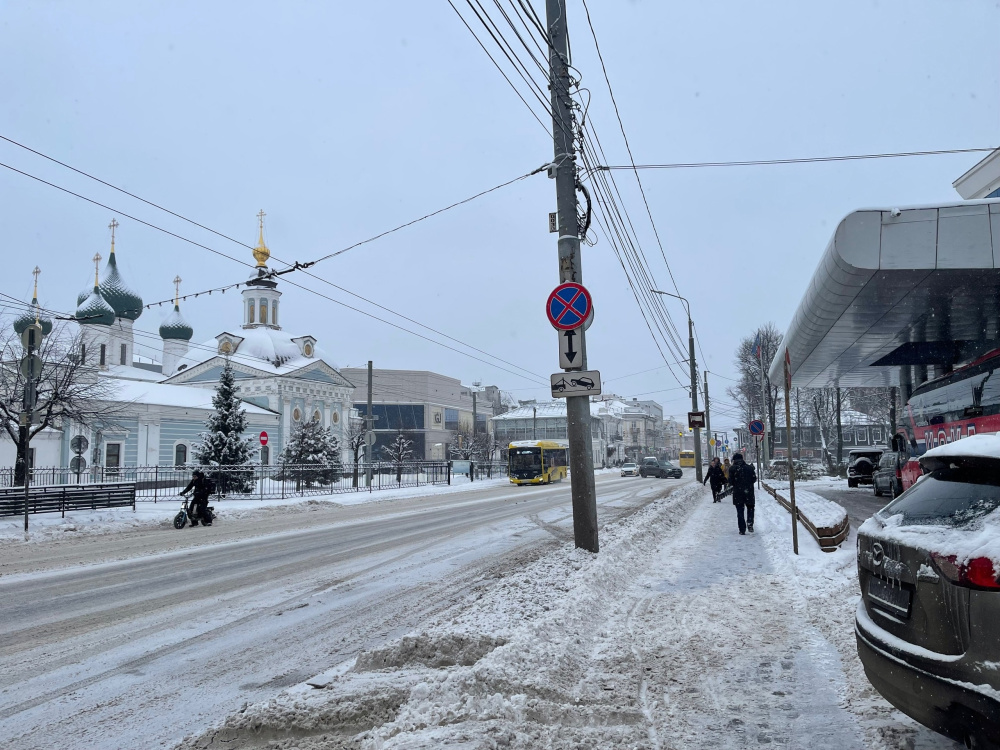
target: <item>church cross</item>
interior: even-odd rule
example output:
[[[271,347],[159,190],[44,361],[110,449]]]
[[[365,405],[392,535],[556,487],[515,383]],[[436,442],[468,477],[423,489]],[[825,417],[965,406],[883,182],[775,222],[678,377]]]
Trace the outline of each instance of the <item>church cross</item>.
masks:
[[[102,259],[102,257],[99,252],[94,255],[93,261],[95,262],[95,286],[99,286],[99,264]]]
[[[115,231],[119,224],[114,217],[108,226],[112,233],[111,240],[112,247],[114,246],[115,236]]]
[[[262,232],[263,229],[264,218],[266,215],[262,208],[257,215],[259,220],[259,227]]]
[[[179,286],[182,281],[178,274],[173,281],[175,285],[175,306],[179,306]]]

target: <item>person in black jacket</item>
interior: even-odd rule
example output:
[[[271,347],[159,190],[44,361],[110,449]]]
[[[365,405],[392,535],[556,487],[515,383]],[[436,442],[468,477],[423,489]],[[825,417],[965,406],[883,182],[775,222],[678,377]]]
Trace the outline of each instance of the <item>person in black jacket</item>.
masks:
[[[755,504],[754,487],[757,480],[755,471],[752,465],[745,462],[741,453],[735,453],[729,475],[729,481],[733,488],[733,502],[737,509],[739,533],[743,536],[747,530],[754,532],[754,516]],[[746,513],[746,519],[744,519],[744,509]]]
[[[195,469],[191,480],[187,486],[179,495],[186,498],[188,492],[193,490],[191,512],[189,513],[192,527],[197,527],[199,518],[204,519],[203,526],[211,526],[211,519],[207,517],[207,509],[209,497],[212,491],[212,481],[199,469]]]
[[[710,482],[713,496],[713,502],[721,502],[719,497],[722,487],[725,483],[726,479],[718,458],[717,456],[712,461],[703,482],[703,487],[706,482]]]

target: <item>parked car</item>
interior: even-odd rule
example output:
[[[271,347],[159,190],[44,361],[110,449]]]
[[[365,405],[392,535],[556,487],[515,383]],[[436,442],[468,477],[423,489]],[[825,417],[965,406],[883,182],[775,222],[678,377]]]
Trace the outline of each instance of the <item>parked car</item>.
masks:
[[[881,496],[887,494],[894,499],[903,493],[902,469],[909,458],[894,450],[885,450],[880,458],[872,477],[873,491],[875,496]]]
[[[866,449],[852,449],[848,455],[848,467],[847,474],[849,487],[853,488],[863,484],[871,484],[874,471],[884,451],[882,448],[870,448]]]
[[[869,681],[890,703],[924,725],[972,748],[1000,748],[1000,628],[1000,513],[1000,435],[975,435],[932,449],[918,459],[924,474],[920,480],[861,526],[857,538],[857,561],[861,595],[855,621],[858,653]]]
[[[621,468],[621,477],[630,476],[639,476],[639,466],[635,463],[630,462],[622,465]]]
[[[652,476],[662,478],[681,478],[683,474],[682,470],[666,460],[653,457],[645,457],[640,468],[640,476],[645,477],[643,478]]]

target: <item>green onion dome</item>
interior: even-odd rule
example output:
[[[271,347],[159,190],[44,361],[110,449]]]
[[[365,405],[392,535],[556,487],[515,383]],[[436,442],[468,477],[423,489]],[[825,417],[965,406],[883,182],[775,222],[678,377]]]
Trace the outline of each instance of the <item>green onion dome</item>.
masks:
[[[113,245],[105,271],[104,279],[99,284],[101,295],[104,299],[113,309],[116,317],[134,321],[141,315],[143,306],[143,299],[126,284],[117,268],[116,258]]]
[[[114,308],[104,300],[99,287],[95,285],[89,297],[78,306],[75,315],[81,324],[88,324],[110,326],[114,323],[116,315]]]
[[[19,336],[30,325],[36,323],[36,311],[37,313],[37,321],[42,326],[43,335],[49,335],[53,327],[52,319],[47,317],[38,310],[38,302],[36,296],[32,301],[32,307],[27,310],[21,315],[15,319],[13,326],[15,331]]]
[[[163,322],[159,328],[160,337],[165,340],[177,340],[190,341],[193,335],[193,330],[180,313],[179,306],[175,304],[173,311]]]

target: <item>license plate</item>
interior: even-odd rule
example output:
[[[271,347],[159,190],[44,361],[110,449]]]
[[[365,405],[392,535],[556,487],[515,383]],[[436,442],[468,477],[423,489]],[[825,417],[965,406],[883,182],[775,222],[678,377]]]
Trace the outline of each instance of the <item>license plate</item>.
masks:
[[[911,592],[907,589],[891,583],[879,577],[873,576],[869,579],[868,593],[870,600],[888,609],[890,613],[908,618],[911,600]]]

